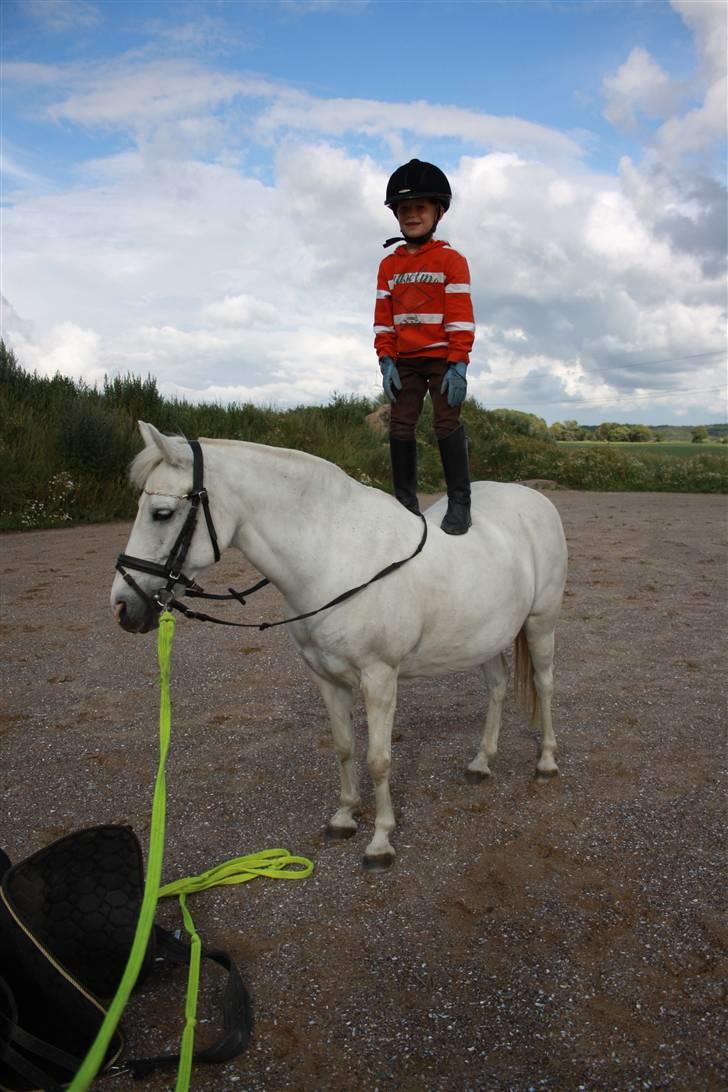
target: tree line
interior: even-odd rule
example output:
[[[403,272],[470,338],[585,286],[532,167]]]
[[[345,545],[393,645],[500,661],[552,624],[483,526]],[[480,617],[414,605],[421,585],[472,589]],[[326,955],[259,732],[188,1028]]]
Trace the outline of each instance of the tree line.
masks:
[[[666,426],[650,426],[638,423],[603,422],[596,426],[583,426],[573,419],[562,422],[555,422],[547,428],[549,433],[556,441],[598,441],[610,443],[627,443],[663,442],[667,440],[688,440],[693,443],[719,442],[728,444],[728,425]]]

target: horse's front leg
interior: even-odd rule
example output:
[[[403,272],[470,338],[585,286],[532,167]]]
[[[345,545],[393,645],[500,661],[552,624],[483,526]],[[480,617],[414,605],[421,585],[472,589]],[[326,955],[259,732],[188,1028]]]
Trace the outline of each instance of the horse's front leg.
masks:
[[[353,695],[351,686],[335,683],[314,675],[328,711],[334,746],[339,761],[341,785],[340,805],[328,824],[327,833],[332,837],[345,838],[354,835],[358,829],[354,814],[361,805],[355,759],[355,744],[352,720]]]
[[[390,797],[389,780],[391,761],[391,740],[397,693],[397,671],[383,663],[363,671],[361,677],[361,687],[364,695],[367,713],[369,741],[367,759],[369,771],[374,785],[376,810],[374,836],[365,851],[364,866],[370,869],[382,869],[390,867],[394,860],[395,854],[388,837],[396,825]]]

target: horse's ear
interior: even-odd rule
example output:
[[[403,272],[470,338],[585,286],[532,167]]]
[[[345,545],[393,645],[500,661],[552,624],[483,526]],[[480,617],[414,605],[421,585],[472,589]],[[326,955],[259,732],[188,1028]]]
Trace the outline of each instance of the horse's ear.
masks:
[[[138,424],[139,430],[144,441],[145,447],[156,447],[160,453],[164,461],[170,465],[182,467],[186,464],[179,444],[175,442],[174,438],[167,437],[160,432],[152,424],[139,420]]]
[[[143,421],[139,420],[138,422],[138,427],[146,448],[154,445],[153,433],[157,431],[153,426]]]

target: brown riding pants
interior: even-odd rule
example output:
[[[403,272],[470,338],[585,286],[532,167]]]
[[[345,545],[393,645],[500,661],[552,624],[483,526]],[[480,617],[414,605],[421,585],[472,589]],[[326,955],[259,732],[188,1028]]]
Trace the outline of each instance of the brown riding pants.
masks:
[[[449,366],[446,359],[426,357],[405,359],[397,359],[396,364],[403,388],[396,392],[396,399],[390,409],[390,436],[406,440],[413,439],[426,395],[428,391],[432,400],[434,413],[434,432],[439,439],[443,439],[459,428],[461,407],[449,407],[446,394],[439,393],[442,380]]]

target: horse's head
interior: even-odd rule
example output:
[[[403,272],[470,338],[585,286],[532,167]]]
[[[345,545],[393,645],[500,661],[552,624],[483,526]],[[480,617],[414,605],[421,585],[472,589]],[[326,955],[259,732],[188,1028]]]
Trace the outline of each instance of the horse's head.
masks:
[[[139,426],[145,445],[131,465],[130,478],[142,490],[135,522],[126,549],[117,562],[118,573],[111,588],[111,607],[119,624],[130,632],[146,632],[156,627],[167,593],[179,592],[181,584],[190,583],[197,574],[217,560],[219,553],[206,497],[202,491],[202,455],[195,470],[192,444],[183,438],[164,436],[151,425],[140,421]],[[204,519],[200,507],[200,497],[203,497]],[[181,574],[182,581],[173,578]]]

